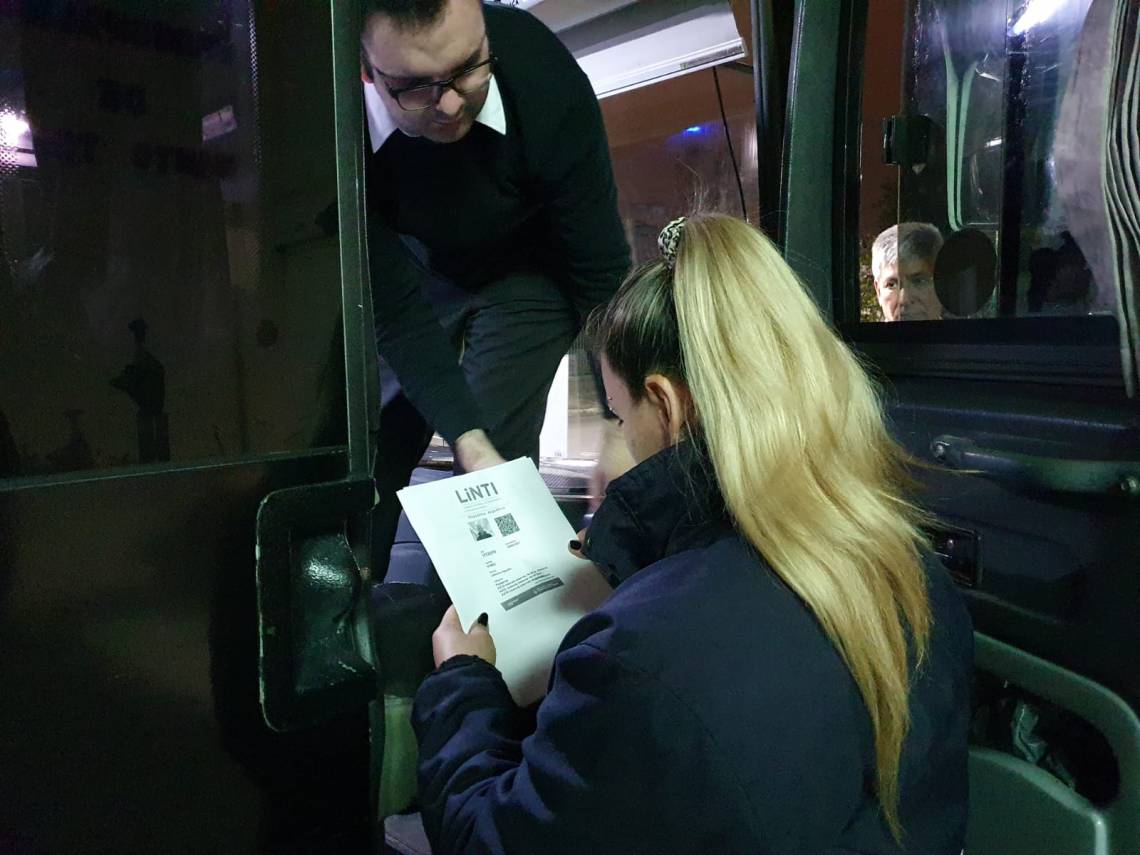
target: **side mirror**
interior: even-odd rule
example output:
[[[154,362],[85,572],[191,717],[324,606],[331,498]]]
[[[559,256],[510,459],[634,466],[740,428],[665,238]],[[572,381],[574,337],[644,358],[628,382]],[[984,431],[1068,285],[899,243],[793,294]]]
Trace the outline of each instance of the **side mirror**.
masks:
[[[940,302],[950,314],[959,317],[967,317],[975,314],[988,304],[993,294],[996,283],[997,255],[992,241],[986,234],[976,229],[964,229],[953,234],[946,240],[939,253],[934,268],[934,286]]]

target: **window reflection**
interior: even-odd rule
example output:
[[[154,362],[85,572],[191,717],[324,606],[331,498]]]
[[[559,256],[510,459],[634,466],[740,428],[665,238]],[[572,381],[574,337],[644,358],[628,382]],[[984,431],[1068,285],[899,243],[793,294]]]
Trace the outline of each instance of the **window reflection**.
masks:
[[[743,215],[740,198],[742,189],[749,219],[755,223],[759,215],[759,199],[752,69],[747,64],[729,63],[712,70],[696,72],[601,101],[619,194],[619,207],[635,265],[658,257],[657,236],[666,221],[698,207]],[[596,384],[583,348],[578,344],[570,353],[569,456],[586,457],[597,453],[600,446],[603,417]],[[719,81],[728,129],[727,139],[716,92]]]
[[[692,72],[600,100],[619,197],[619,209],[635,265],[658,257],[657,237],[664,224],[674,217],[697,208],[727,212],[757,222],[760,217],[755,122],[754,86],[750,58],[742,62],[724,62],[715,68]],[[577,341],[567,357],[567,373],[556,378],[551,400],[568,398],[566,412],[548,408],[545,430],[558,439],[543,446],[547,474],[597,456],[602,444],[604,424],[599,386],[583,344]],[[733,0],[730,4],[738,31],[746,44],[751,28],[747,0]],[[437,434],[427,457],[439,463],[449,455],[446,444]],[[565,450],[565,467],[555,465]]]
[[[327,403],[321,367],[341,361],[329,352],[340,306],[337,240],[313,224],[316,216],[335,196],[328,13],[320,4],[270,4],[255,18],[248,2],[159,4],[45,3],[18,0],[0,5],[0,406],[4,413],[4,474],[39,475],[149,463],[180,462],[303,449],[314,443]]]
[[[676,215],[699,207],[743,216],[736,173],[738,169],[749,219],[755,221],[758,215],[757,154],[752,70],[750,66],[732,62],[713,70],[697,72],[601,101],[619,190],[619,207],[637,263],[657,256],[656,238],[661,227]],[[727,139],[720,114],[716,86],[719,81],[728,127]]]
[[[860,204],[860,319],[864,321],[924,320],[1053,314],[1082,315],[1114,311],[1116,282],[1101,239],[1087,233],[1087,211],[1073,199],[1077,173],[1095,176],[1096,146],[1074,146],[1073,105],[1082,101],[1102,111],[1106,108],[1075,84],[1093,71],[1098,34],[1089,30],[1091,0],[1060,0],[1046,4],[1015,2],[974,3],[967,0],[888,0],[876,5],[868,25],[863,95],[863,180]],[[916,266],[913,289],[903,289],[904,270],[891,288],[877,272],[874,247],[909,229],[919,234],[927,226],[956,248],[950,259]],[[983,286],[993,258],[996,269],[992,293]],[[882,145],[884,120],[888,145]]]

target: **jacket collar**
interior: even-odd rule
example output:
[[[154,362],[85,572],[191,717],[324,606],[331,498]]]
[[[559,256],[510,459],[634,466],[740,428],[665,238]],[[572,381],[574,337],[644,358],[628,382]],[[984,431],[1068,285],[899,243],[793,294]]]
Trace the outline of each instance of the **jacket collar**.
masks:
[[[615,587],[639,570],[674,553],[707,545],[731,532],[732,526],[706,453],[693,442],[685,442],[664,450],[644,461],[610,484],[604,501],[596,513],[586,535],[583,553],[605,573]]]

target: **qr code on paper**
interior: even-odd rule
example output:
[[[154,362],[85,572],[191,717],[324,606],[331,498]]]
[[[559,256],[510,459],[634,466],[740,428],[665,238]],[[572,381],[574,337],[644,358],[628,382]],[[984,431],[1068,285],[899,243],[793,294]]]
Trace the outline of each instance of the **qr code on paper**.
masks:
[[[508,514],[494,518],[495,522],[502,536],[508,536],[518,532],[519,528],[512,514]]]

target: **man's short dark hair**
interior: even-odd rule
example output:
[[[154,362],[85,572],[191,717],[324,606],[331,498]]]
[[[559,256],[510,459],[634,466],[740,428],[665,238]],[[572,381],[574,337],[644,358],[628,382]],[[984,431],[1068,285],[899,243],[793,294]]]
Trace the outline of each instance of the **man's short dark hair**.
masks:
[[[384,15],[402,29],[416,29],[433,24],[440,18],[449,0],[365,0],[363,5],[365,22],[375,14]]]

